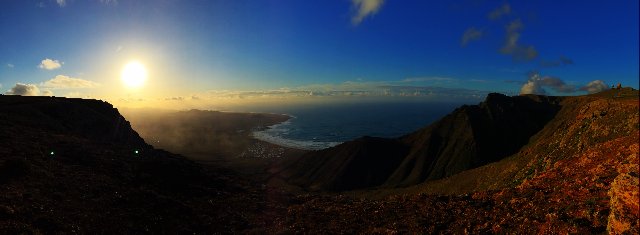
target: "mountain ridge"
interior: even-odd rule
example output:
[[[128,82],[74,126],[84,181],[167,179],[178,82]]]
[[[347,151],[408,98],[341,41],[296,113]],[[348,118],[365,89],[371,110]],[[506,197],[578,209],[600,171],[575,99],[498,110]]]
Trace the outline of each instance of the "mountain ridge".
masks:
[[[265,182],[241,177],[227,169],[199,164],[172,153],[140,145],[134,131],[125,124],[115,125],[121,117],[111,105],[102,101],[45,97],[0,96],[0,181],[0,233],[15,234],[72,233],[235,233],[509,233],[517,232],[534,233],[638,233],[639,115],[637,90],[625,88],[587,96],[558,98],[559,111],[514,154],[500,160],[437,180],[430,180],[408,187],[367,187],[385,182],[383,175],[391,175],[403,158],[388,158],[390,154],[407,155],[411,149],[402,140],[364,137],[342,147],[318,152],[352,157],[339,160],[317,158],[318,162],[302,160],[298,163],[325,167],[302,173],[303,178],[314,178],[325,184],[312,185],[317,191],[326,187],[339,191],[355,185],[366,189],[346,192],[292,193],[274,177]],[[465,108],[485,111],[486,117],[496,120],[501,110],[496,108]],[[333,176],[322,173],[327,169],[339,169]],[[546,97],[530,96],[518,99],[542,100]],[[441,125],[444,132],[454,125]],[[119,126],[121,130],[103,131]],[[421,132],[413,137],[425,137]],[[460,112],[463,120],[468,114]]]
[[[295,218],[288,225],[296,228],[300,231],[329,233],[342,231],[346,228],[367,233],[471,233],[475,234],[528,233],[565,233],[588,234],[600,233],[621,234],[638,234],[640,211],[638,205],[640,195],[638,186],[640,170],[638,162],[639,152],[639,128],[640,110],[638,104],[639,91],[629,88],[621,88],[585,96],[562,97],[561,108],[555,116],[516,153],[499,161],[475,168],[441,179],[429,181],[408,187],[396,188],[373,187],[365,189],[329,194],[322,198],[308,198],[304,204],[290,208],[287,218]],[[364,212],[371,216],[364,219],[360,215]]]
[[[314,190],[334,190],[339,191],[370,187],[405,187],[428,181],[442,178],[504,158],[514,153],[528,142],[528,138],[544,127],[560,108],[558,104],[563,98],[532,95],[510,97],[492,92],[484,101],[477,105],[463,105],[431,125],[396,139],[386,139],[375,144],[365,142],[376,138],[367,137],[344,143],[329,149],[311,152],[290,163],[285,163],[279,174],[293,183]],[[364,182],[360,179],[358,184],[351,183],[356,174],[351,172],[360,172],[368,170],[358,168],[353,162],[367,162],[364,154],[348,155],[358,149],[366,148],[366,146],[375,146],[382,149],[409,149],[406,153],[389,151],[388,161],[381,164],[395,169],[390,173],[383,171],[378,172],[378,178],[386,178],[382,184],[378,181]],[[374,158],[379,159],[380,151],[367,151],[376,153]],[[312,175],[295,173],[297,172],[316,172]],[[320,158],[323,162],[316,166],[312,165]],[[371,164],[366,164],[361,168],[372,168]]]

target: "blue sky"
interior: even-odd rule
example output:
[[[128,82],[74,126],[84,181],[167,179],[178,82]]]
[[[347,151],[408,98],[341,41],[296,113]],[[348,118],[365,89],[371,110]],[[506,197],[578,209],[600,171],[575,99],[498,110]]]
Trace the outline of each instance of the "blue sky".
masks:
[[[137,97],[160,99],[167,97],[193,97],[212,93],[247,91],[315,91],[367,89],[380,91],[379,87],[430,87],[476,91],[493,91],[516,94],[523,91],[556,95],[585,94],[589,83],[592,89],[619,83],[638,88],[638,1],[493,1],[471,0],[449,1],[390,0],[282,1],[204,0],[181,1],[175,0],[13,0],[0,2],[0,90],[5,93],[19,93],[14,89],[17,83],[25,85],[21,91],[37,87],[39,94],[53,94],[57,96],[85,96],[109,99]],[[138,60],[146,66],[149,76],[144,88],[133,90],[125,88],[120,81],[120,70],[130,60]],[[53,67],[43,66],[50,62]]]

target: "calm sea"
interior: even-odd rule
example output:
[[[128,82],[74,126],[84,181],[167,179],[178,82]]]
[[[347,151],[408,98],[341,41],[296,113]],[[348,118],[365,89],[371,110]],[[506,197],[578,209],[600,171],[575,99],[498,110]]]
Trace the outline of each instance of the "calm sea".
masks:
[[[398,137],[424,127],[441,118],[452,111],[463,103],[441,103],[409,101],[405,102],[371,102],[318,104],[307,106],[292,106],[258,110],[262,112],[283,113],[292,116],[290,120],[253,133],[254,138],[284,146],[302,149],[315,150],[330,147],[363,136],[390,137]]]

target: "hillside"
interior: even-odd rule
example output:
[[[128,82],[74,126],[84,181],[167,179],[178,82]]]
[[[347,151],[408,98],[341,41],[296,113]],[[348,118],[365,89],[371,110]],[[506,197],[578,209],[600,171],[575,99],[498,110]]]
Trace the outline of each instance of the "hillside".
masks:
[[[588,96],[566,97],[559,100],[560,111],[541,130],[531,137],[529,142],[514,154],[502,160],[439,180],[431,181],[411,187],[398,189],[373,189],[332,196],[305,196],[301,205],[291,206],[286,217],[286,225],[308,233],[354,231],[369,233],[548,233],[592,233],[637,234],[639,227],[638,221],[640,217],[639,203],[639,124],[638,91],[626,88],[621,91],[622,97],[613,97],[620,91],[614,90]]]
[[[362,188],[374,186],[384,183],[387,178],[396,168],[403,158],[410,150],[407,146],[396,140],[371,137],[364,137],[324,150],[314,152],[305,155],[300,158],[292,158],[295,160],[289,163],[285,171],[272,169],[272,172],[277,172],[278,176],[288,179],[291,184],[304,185],[313,190],[346,190],[356,188]]]
[[[292,193],[277,176],[266,180],[251,178],[214,164],[202,165],[175,154],[156,149],[145,143],[113,106],[103,101],[46,97],[0,96],[0,217],[0,234],[103,234],[174,234],[247,233],[268,234],[297,233],[541,233],[596,233],[637,234],[639,213],[639,105],[638,90],[622,89],[586,96],[568,97],[522,96],[510,97],[494,94],[479,105],[462,107],[433,125],[397,139],[365,137],[326,150],[313,152],[302,157],[289,156],[278,162],[297,165],[274,166],[280,177],[287,176],[288,180],[313,190],[346,190],[350,188],[367,188],[363,190],[337,193]],[[453,144],[458,138],[475,143],[477,152],[507,154],[499,159],[478,154],[479,159],[472,159],[461,165],[486,164],[454,174],[445,172],[445,178],[425,181],[408,187],[389,186],[388,177],[396,173],[408,156],[421,156],[415,153],[449,152],[452,156],[467,156],[454,149],[463,143]],[[500,135],[512,135],[514,145],[489,143],[475,137],[507,139]],[[217,113],[193,112],[194,120]],[[210,120],[205,118],[198,124],[184,121],[183,125],[206,125]],[[437,155],[438,161],[423,158],[425,162],[441,162],[447,155]],[[465,134],[483,128],[500,131]],[[437,172],[423,166],[425,178]],[[525,125],[532,133],[521,134],[519,125]],[[439,145],[427,139],[445,139]],[[496,150],[501,144],[509,148]],[[464,121],[472,116],[478,120]],[[290,169],[310,169],[305,172]],[[307,156],[320,156],[311,160]]]
[[[276,203],[281,197],[278,191],[269,189],[269,199],[265,195],[267,190],[258,183],[239,177],[235,172],[217,167],[199,165],[179,155],[156,149],[144,142],[112,105],[103,101],[49,97],[29,97],[0,95],[0,198],[0,234],[156,234],[160,233],[183,234],[221,232],[239,232],[249,229],[266,226],[269,213],[281,213],[286,210],[285,203]]]
[[[386,187],[408,186],[453,175],[460,172],[494,162],[513,154],[528,142],[531,137],[546,125],[553,118],[560,108],[561,97],[534,96],[536,95],[510,97],[494,93],[487,96],[486,100],[478,105],[462,106],[440,120],[427,127],[397,139],[382,140],[378,138],[364,138],[344,143],[332,148],[312,152],[283,164],[279,174],[292,183],[297,184],[312,190],[347,190],[384,185]],[[367,177],[369,171],[375,172],[375,177]]]

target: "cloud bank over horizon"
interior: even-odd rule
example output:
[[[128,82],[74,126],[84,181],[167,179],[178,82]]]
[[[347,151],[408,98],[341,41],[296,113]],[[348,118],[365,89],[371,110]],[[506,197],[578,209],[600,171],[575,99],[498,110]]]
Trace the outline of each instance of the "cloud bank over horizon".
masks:
[[[32,96],[36,96],[40,95],[40,90],[37,86],[33,84],[29,84],[18,83],[4,94],[11,95]]]
[[[590,94],[597,93],[608,89],[608,85],[604,81],[600,80],[595,80],[590,82],[585,85],[578,88],[576,86],[565,83],[564,81],[556,77],[548,76],[541,76],[539,72],[535,71],[530,72],[528,80],[522,86],[520,90],[520,94],[530,94],[547,95],[548,93],[545,88],[551,89],[558,93],[564,94],[568,94],[573,93],[580,91],[586,91]]]

